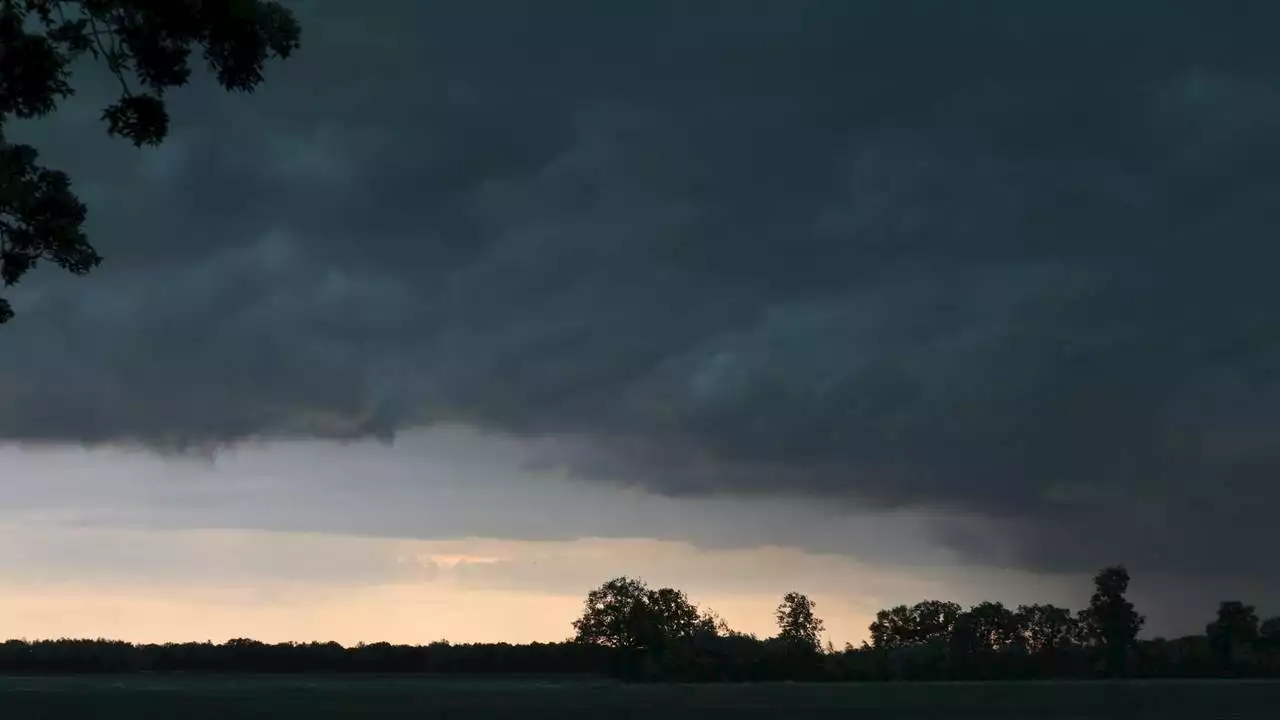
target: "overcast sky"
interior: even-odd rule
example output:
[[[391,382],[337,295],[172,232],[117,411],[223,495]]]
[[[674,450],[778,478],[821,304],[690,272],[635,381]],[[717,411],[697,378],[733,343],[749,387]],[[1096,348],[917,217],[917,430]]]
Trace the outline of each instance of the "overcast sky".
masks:
[[[1086,603],[1092,570],[1124,562],[1153,634],[1198,631],[1219,599],[1239,598],[1280,613],[1280,526],[1271,519],[1280,496],[1280,283],[1275,282],[1280,195],[1279,5],[1168,0],[787,2],[385,1],[363,4],[298,0],[304,47],[252,96],[227,96],[205,78],[171,97],[172,138],[147,151],[107,138],[98,115],[117,89],[90,68],[76,76],[80,93],[52,118],[7,129],[72,175],[90,210],[90,236],[107,261],[86,279],[43,267],[8,293],[19,316],[0,333],[0,635],[110,635],[136,639],[560,639],[591,586],[621,573],[680,586],[749,631],[768,632],[772,605],[792,588],[814,595],[837,643],[861,639],[876,608],[926,597]]]

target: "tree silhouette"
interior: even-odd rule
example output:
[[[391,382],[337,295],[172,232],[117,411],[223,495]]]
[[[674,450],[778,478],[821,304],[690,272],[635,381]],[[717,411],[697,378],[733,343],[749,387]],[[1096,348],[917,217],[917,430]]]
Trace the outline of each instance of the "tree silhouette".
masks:
[[[947,647],[948,657],[952,672],[961,677],[998,677],[1004,674],[1006,662],[1016,651],[1025,654],[1026,644],[1022,625],[1023,617],[998,602],[982,602],[959,615],[953,624]]]
[[[716,632],[718,618],[710,613],[703,613],[681,591],[670,588],[651,589],[640,579],[622,576],[608,581],[589,593],[584,602],[583,614],[573,622],[575,641],[635,650],[654,649],[671,639],[690,639],[700,632]]]
[[[915,634],[919,642],[930,642],[943,641],[950,637],[955,624],[962,611],[962,607],[953,601],[925,600],[912,607],[911,612]]]
[[[700,631],[714,630],[719,618],[711,614],[701,612],[697,606],[691,602],[684,592],[671,588],[661,588],[648,592],[647,605],[650,611],[650,624],[658,638],[690,638]]]
[[[999,650],[1023,642],[1020,618],[1012,611],[999,602],[981,602],[965,613],[972,623],[974,633],[980,647],[985,650]]]
[[[1268,668],[1275,672],[1280,672],[1280,617],[1271,617],[1262,621],[1259,627],[1258,638],[1258,647],[1262,657]]]
[[[775,610],[775,618],[779,631],[778,638],[795,647],[817,652],[821,647],[821,635],[825,628],[823,620],[815,614],[816,604],[804,594],[797,592],[788,592]]]
[[[1093,643],[1102,649],[1107,670],[1114,675],[1123,673],[1129,652],[1135,644],[1137,635],[1145,621],[1145,617],[1136,611],[1133,604],[1125,598],[1130,580],[1127,570],[1121,565],[1102,569],[1094,577],[1095,591],[1091,597],[1088,609],[1081,612],[1081,620],[1085,634]]]
[[[1258,639],[1259,633],[1259,620],[1255,608],[1238,601],[1225,601],[1220,603],[1215,621],[1207,624],[1205,633],[1222,667],[1229,668],[1236,664],[1241,653],[1251,649]]]
[[[906,605],[898,605],[893,607],[879,610],[874,621],[868,627],[872,648],[886,650],[906,646],[912,642],[911,631],[912,620],[910,607]]]
[[[647,596],[649,589],[642,580],[623,576],[605,582],[600,587],[589,592],[584,602],[583,614],[572,623],[576,641],[602,645],[613,648],[638,648],[644,644],[646,637],[643,625],[647,620]]]
[[[1262,622],[1259,629],[1259,641],[1265,645],[1280,650],[1280,616],[1275,617],[1271,617]]]
[[[869,627],[873,647],[887,649],[930,643],[949,642],[956,623],[962,612],[962,607],[952,601],[924,600],[912,606],[902,605],[879,611],[875,620]]]
[[[75,91],[70,82],[70,65],[86,54],[105,65],[120,83],[121,97],[102,111],[108,134],[125,138],[136,146],[160,144],[169,134],[169,117],[164,99],[167,90],[187,84],[191,74],[190,56],[197,47],[223,89],[250,92],[262,82],[265,63],[274,58],[287,58],[299,45],[300,29],[292,13],[274,0],[0,0],[0,287],[10,287],[44,260],[80,276],[94,270],[102,259],[83,232],[87,209],[74,193],[66,173],[38,165],[38,153],[32,146],[8,143],[4,127],[11,117],[25,119],[46,116]],[[0,324],[14,317],[10,303],[0,296]]]
[[[623,576],[608,581],[589,593],[585,600],[582,615],[572,623],[577,643],[599,645],[619,652],[617,672],[630,676],[655,677],[674,671],[685,672],[693,659],[698,641],[707,637],[717,637],[723,622],[713,613],[703,612],[681,591],[670,588],[650,589],[642,580]]]
[[[1070,610],[1047,604],[1020,605],[1016,613],[1021,617],[1025,642],[1029,651],[1034,654],[1051,653],[1061,648],[1073,645],[1079,636],[1078,622]]]

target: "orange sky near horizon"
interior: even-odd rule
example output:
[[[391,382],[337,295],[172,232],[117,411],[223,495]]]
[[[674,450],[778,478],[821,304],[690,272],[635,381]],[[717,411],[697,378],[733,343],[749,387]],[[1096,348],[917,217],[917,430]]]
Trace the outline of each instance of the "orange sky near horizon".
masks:
[[[247,637],[268,642],[334,640],[348,646],[360,642],[509,642],[556,641],[569,637],[587,589],[629,568],[652,584],[682,587],[701,606],[714,609],[735,628],[764,636],[773,633],[772,611],[784,591],[804,588],[801,579],[856,568],[840,557],[815,557],[784,549],[714,551],[674,542],[588,539],[555,543],[474,539],[430,542],[237,530],[179,531],[66,528],[46,531],[69,556],[60,569],[46,560],[38,567],[24,567],[17,551],[0,554],[0,638],[100,637],[138,642],[201,641]],[[872,614],[864,602],[821,589],[814,593],[834,643],[861,641]],[[77,562],[105,559],[104,554],[117,557],[85,575]],[[0,538],[17,531],[0,526]]]
[[[814,599],[834,645],[862,642],[877,609],[941,597],[968,605],[986,599],[1080,605],[1088,578],[1038,575],[1023,571],[968,566],[929,539],[931,518],[906,514],[859,514],[793,500],[754,498],[669,498],[605,482],[581,482],[546,471],[531,471],[519,446],[505,439],[445,428],[404,438],[394,446],[287,443],[240,447],[205,463],[177,462],[138,452],[0,447],[5,503],[0,509],[0,638],[102,637],[144,642],[199,641],[248,637],[264,641],[427,642],[557,641],[569,637],[587,591],[622,574],[685,591],[697,605],[717,611],[733,628],[767,637],[774,632],[773,610],[785,592],[800,591]]]

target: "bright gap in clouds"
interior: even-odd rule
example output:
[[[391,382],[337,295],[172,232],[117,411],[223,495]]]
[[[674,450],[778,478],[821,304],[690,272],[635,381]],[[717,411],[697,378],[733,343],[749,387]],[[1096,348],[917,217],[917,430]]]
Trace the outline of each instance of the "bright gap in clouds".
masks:
[[[842,512],[801,502],[743,498],[672,498],[530,468],[522,442],[455,426],[412,433],[396,444],[266,443],[217,454],[212,462],[170,459],[115,449],[0,447],[0,491],[7,497],[0,520],[0,636],[108,636],[143,642],[251,637],[266,641],[549,641],[567,638],[586,591],[612,576],[627,574],[683,589],[699,604],[716,609],[737,629],[771,635],[773,609],[783,592],[801,590],[816,598],[834,643],[859,642],[877,608],[932,596],[971,602],[993,595],[1008,602],[1041,600],[1079,604],[1079,580],[964,567],[929,541],[930,519],[916,515]]]
[[[383,640],[420,643],[443,639],[454,641],[517,642],[560,640],[568,636],[586,590],[617,567],[689,590],[700,604],[713,607],[740,629],[769,635],[772,610],[788,581],[813,582],[823,575],[848,578],[816,589],[837,640],[858,640],[874,609],[852,587],[867,574],[857,563],[833,556],[815,556],[783,549],[701,551],[681,542],[591,539],[563,542],[481,540],[418,541],[237,530],[199,531],[68,528],[44,529],[9,523],[2,531],[6,541],[21,540],[27,550],[3,553],[5,594],[0,601],[0,633],[11,637],[104,636],[154,642],[251,637],[267,641],[336,640],[345,644]],[[875,584],[890,587],[895,580],[881,576]]]

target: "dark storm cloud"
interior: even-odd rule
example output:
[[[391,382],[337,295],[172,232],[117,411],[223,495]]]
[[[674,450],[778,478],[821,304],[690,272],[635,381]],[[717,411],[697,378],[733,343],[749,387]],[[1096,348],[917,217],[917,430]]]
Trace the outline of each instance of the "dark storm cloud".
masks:
[[[78,177],[95,214],[95,237],[109,264],[90,280],[42,277],[14,296],[21,320],[4,331],[1,434],[17,440],[205,444],[264,434],[380,435],[444,419],[547,438],[546,462],[671,493],[790,493],[985,514],[1017,540],[999,552],[957,529],[952,544],[1033,567],[1076,568],[1114,559],[1152,567],[1254,572],[1273,560],[1224,548],[1272,542],[1280,420],[1274,231],[1280,218],[1280,52],[1266,32],[1280,17],[1272,3],[1132,2],[890,2],[696,3],[375,3],[360,15],[340,4],[301,4],[307,52],[273,71],[267,90],[246,101],[192,90],[174,98],[179,127],[169,146],[144,156],[114,148],[97,163],[79,138],[60,146],[51,128],[83,128],[93,109],[27,132]]]

